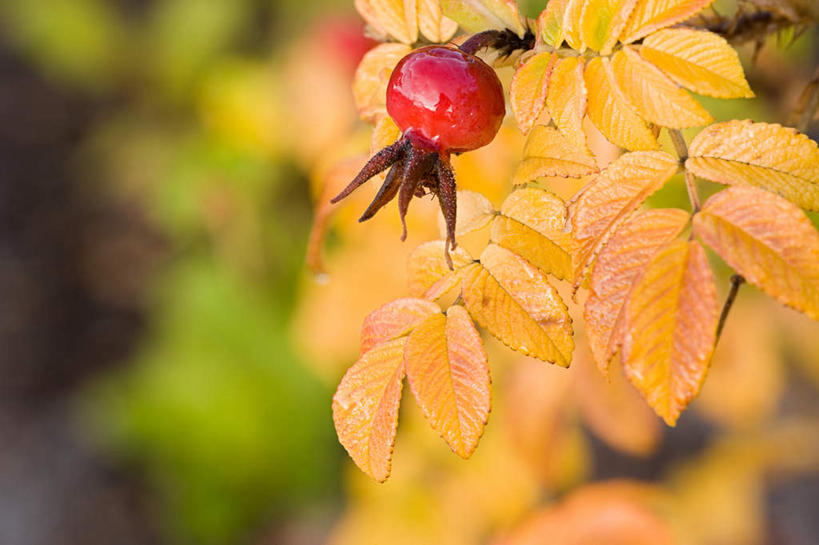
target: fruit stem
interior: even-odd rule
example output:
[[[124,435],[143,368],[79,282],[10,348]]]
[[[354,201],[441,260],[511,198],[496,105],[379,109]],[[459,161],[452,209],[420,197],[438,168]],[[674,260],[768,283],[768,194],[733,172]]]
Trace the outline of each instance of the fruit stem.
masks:
[[[682,133],[679,129],[669,129],[669,134],[683,168],[689,199],[695,214],[701,209],[700,200],[696,185],[695,175],[685,168],[685,162],[688,158],[688,149]]]
[[[473,55],[485,48],[489,48],[498,50],[504,55],[509,56],[513,51],[520,50],[528,50],[533,48],[535,44],[535,36],[531,32],[527,32],[522,39],[511,30],[487,30],[473,35],[458,47],[464,52]]]

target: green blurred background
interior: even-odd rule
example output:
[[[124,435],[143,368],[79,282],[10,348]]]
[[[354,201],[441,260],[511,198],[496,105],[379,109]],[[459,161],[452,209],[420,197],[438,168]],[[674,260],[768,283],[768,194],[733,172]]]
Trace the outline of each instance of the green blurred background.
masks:
[[[361,148],[368,132],[356,119],[349,93],[352,70],[368,44],[358,39],[361,26],[349,0],[3,0],[0,6],[0,439],[0,542],[5,545],[61,544],[242,543],[322,543],[345,507],[341,468],[349,464],[331,428],[330,399],[338,370],[322,375],[293,340],[291,325],[301,295],[313,281],[303,264],[312,215],[311,186],[328,149]],[[706,103],[717,118],[781,119],[817,59],[810,31],[781,58],[749,71],[751,83],[763,98],[751,103]],[[671,446],[656,455],[655,466],[699,450],[713,432],[694,416],[679,427]],[[613,456],[598,476],[647,476],[640,462]],[[684,199],[680,183],[654,198],[662,204]],[[534,16],[544,3],[530,0],[524,8]],[[819,484],[805,497],[819,503]]]

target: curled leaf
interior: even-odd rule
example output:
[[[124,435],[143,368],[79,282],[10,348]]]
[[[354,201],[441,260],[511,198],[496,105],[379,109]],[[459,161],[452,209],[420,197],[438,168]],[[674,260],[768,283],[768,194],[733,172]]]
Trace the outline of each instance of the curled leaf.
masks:
[[[378,151],[395,143],[401,137],[401,132],[393,120],[387,115],[381,115],[378,119],[371,135],[370,152],[370,156],[375,155]]]

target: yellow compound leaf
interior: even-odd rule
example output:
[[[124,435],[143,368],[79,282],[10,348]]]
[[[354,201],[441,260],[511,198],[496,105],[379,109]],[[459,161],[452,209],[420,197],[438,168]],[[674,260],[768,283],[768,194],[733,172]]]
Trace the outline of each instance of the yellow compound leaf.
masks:
[[[449,252],[453,263],[454,270],[450,270],[445,258],[445,241],[431,241],[418,246],[409,257],[408,266],[408,287],[411,295],[429,300],[436,300],[454,288],[460,280],[459,270],[473,262],[473,258],[460,246]]]
[[[512,349],[545,361],[568,367],[574,345],[573,341],[571,320],[566,307],[556,290],[551,286],[543,273],[520,257],[494,244],[489,244],[481,255],[480,262],[470,265],[463,269],[463,299],[471,315],[492,334]]]
[[[583,52],[586,48],[581,35],[581,19],[583,7],[585,0],[569,0],[565,9],[563,21],[563,38],[569,45],[573,49]]]
[[[605,55],[610,54],[638,0],[587,0],[584,5],[581,18],[580,32],[584,43],[591,49]]]
[[[710,32],[679,28],[658,31],[646,37],[640,49],[641,56],[656,66],[677,83],[698,94],[720,98],[749,98],[754,96],[745,77],[738,55],[725,39]]]
[[[407,377],[411,390],[429,423],[459,456],[467,458],[473,453],[481,436],[489,414],[491,397],[489,367],[481,338],[466,310],[460,304],[448,308],[446,316],[439,313],[429,317],[409,335],[404,355]]]
[[[404,369],[404,348],[407,338],[400,338],[380,345],[362,355],[359,360],[350,367],[342,379],[334,396],[332,405],[335,427],[340,441],[358,467],[379,482],[385,481],[390,473],[392,454],[396,432]]]
[[[547,98],[547,107],[555,124],[574,146],[583,150],[587,149],[586,136],[582,126],[587,106],[587,95],[584,77],[584,60],[580,57],[568,57],[558,61],[553,70],[550,79],[551,84]]]
[[[652,150],[658,148],[658,143],[653,133],[626,98],[617,84],[608,58],[596,57],[588,63],[585,72],[585,84],[588,95],[588,115],[592,122],[609,141],[618,146],[631,150]]]
[[[427,40],[437,43],[443,43],[449,41],[457,30],[458,26],[456,22],[443,15],[439,0],[415,0],[418,4],[418,21],[420,32]]]
[[[522,38],[526,31],[515,0],[441,0],[441,4],[444,14],[458,23],[462,28],[471,33],[481,32],[487,30],[511,30]]]
[[[353,84],[353,94],[360,116],[367,121],[374,120],[377,116],[386,114],[386,90],[392,70],[403,57],[412,50],[408,45],[395,43],[385,43],[377,46],[371,50],[364,56],[355,73]]]
[[[678,235],[691,217],[687,212],[677,209],[655,209],[640,213],[617,230],[600,253],[592,270],[589,294],[584,307],[584,316],[590,348],[599,368],[605,373],[614,354],[622,342],[624,305],[634,282],[639,278],[654,254]]]
[[[551,70],[557,58],[556,53],[542,52],[531,57],[514,73],[510,88],[510,104],[520,129],[525,135],[529,132],[545,106],[548,89],[548,84]]]
[[[566,10],[569,0],[550,0],[539,16],[537,22],[538,41],[555,48],[559,48],[564,40],[563,35],[563,22]]]
[[[367,23],[382,35],[390,36],[405,44],[412,44],[418,40],[418,21],[417,0],[355,0],[356,8]]]
[[[654,256],[633,288],[626,304],[625,334],[623,344],[623,361],[626,375],[642,394],[650,405],[670,426],[674,426],[680,414],[699,391],[705,378],[715,343],[718,311],[714,282],[704,249],[695,241],[680,240],[671,243]]]
[[[438,305],[427,300],[416,298],[403,298],[389,302],[371,313],[364,319],[361,329],[361,355],[379,345],[407,335],[418,325],[432,314],[440,312]]]
[[[621,37],[622,43],[631,43],[655,31],[672,25],[689,18],[710,5],[715,0],[639,0]]]
[[[496,212],[494,207],[490,201],[482,194],[478,192],[466,190],[459,190],[457,193],[457,202],[456,225],[455,232],[456,238],[481,229],[490,223]],[[439,213],[438,220],[439,231],[443,239],[446,237],[446,227],[443,215]]]
[[[561,279],[570,279],[572,274],[571,249],[571,235],[565,231],[567,216],[565,204],[560,198],[548,191],[535,188],[525,188],[512,192],[503,205],[500,215],[496,216],[492,225],[491,241],[517,254],[546,273],[550,273]]]
[[[819,148],[813,140],[791,128],[783,127],[777,124],[755,123],[747,121],[733,121],[711,125],[698,134],[691,143],[686,168],[698,176],[722,184],[741,184],[755,186],[775,192],[806,209],[819,211]]]
[[[585,148],[580,148],[571,144],[566,137],[554,128],[537,125],[530,133],[524,149],[524,159],[517,169],[513,178],[513,183],[518,185],[523,184],[540,177],[551,176],[578,178],[596,172],[598,168],[595,160]]]
[[[750,283],[758,287],[779,301],[806,314],[815,320],[819,320],[819,234],[811,222],[801,210],[786,200],[771,193],[754,188],[737,186],[725,190],[711,197],[694,219],[694,229],[697,235]]]
[[[663,186],[676,172],[678,168],[677,160],[672,156],[664,152],[632,152],[622,156],[612,163],[600,174],[595,182],[579,195],[570,207],[570,219],[574,244],[575,287],[582,283],[587,269],[615,229],[652,194]]]
[[[713,121],[709,113],[702,108],[688,93],[679,87],[656,67],[644,59],[630,47],[624,47],[613,56],[611,64],[615,80],[625,96],[641,117],[654,124],[677,129],[705,125]]]

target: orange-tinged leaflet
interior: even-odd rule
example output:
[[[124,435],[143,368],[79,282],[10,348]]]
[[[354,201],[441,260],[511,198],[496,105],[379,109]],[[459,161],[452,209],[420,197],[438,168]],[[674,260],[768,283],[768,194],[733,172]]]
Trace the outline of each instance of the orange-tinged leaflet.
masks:
[[[633,288],[626,303],[625,330],[623,341],[623,364],[626,375],[642,394],[651,407],[671,426],[675,425],[680,414],[698,393],[704,381],[714,348],[718,318],[718,308],[713,277],[704,249],[695,241],[678,240],[668,245],[654,256]]]
[[[634,283],[641,275],[655,253],[680,233],[690,218],[690,214],[680,209],[655,209],[642,212],[619,228],[599,254],[591,275],[589,294],[584,307],[584,316],[590,347],[598,366],[603,372],[607,372],[611,359],[622,343],[625,303]]]
[[[697,235],[750,283],[758,287],[779,301],[806,314],[815,320],[819,320],[819,234],[804,212],[788,201],[769,192],[751,187],[736,186],[725,190],[711,197],[694,219],[694,230]]]
[[[381,344],[361,356],[359,360],[350,367],[342,379],[333,398],[333,418],[339,439],[358,467],[378,481],[385,481],[390,474],[391,458],[396,432],[404,369],[404,348],[407,338],[401,338]]]
[[[570,219],[574,244],[574,282],[576,287],[582,283],[588,269],[605,243],[617,227],[644,202],[646,198],[662,187],[678,170],[677,160],[672,156],[664,152],[632,152],[624,155],[609,165],[597,178],[596,182],[583,191],[570,207]]]
[[[438,305],[427,300],[416,298],[403,298],[389,302],[371,313],[365,318],[361,328],[361,351],[362,355],[380,344],[406,335],[430,315],[441,311]]]
[[[459,456],[468,458],[475,449],[488,419],[491,398],[489,369],[481,338],[466,310],[460,304],[449,308],[446,315],[438,313],[431,316],[414,330],[408,338],[405,353],[406,373],[411,390],[429,423]]]

